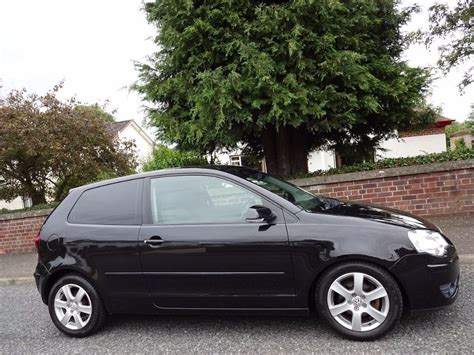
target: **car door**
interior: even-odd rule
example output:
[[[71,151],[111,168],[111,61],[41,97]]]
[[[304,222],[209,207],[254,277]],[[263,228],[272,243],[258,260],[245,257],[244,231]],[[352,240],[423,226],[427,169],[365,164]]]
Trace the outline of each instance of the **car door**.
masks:
[[[219,176],[182,174],[146,179],[144,193],[144,213],[145,223],[139,232],[140,257],[144,274],[155,305],[161,308],[209,309],[218,308],[294,308],[295,293],[293,272],[286,227],[281,208],[257,193],[233,180]],[[245,214],[249,207],[258,204],[268,206],[277,217],[272,223],[249,223],[245,221]]]

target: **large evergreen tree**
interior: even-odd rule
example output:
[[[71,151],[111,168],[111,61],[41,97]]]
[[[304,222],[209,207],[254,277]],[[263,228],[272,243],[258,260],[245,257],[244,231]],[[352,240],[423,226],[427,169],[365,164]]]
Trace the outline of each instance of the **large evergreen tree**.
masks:
[[[268,171],[283,176],[307,171],[307,155],[311,149],[324,145],[337,149],[351,144],[371,147],[396,129],[405,129],[426,123],[434,117],[425,104],[424,97],[429,81],[429,73],[423,69],[410,67],[399,58],[405,44],[399,28],[409,19],[411,10],[400,11],[392,0],[297,0],[293,1],[249,0],[158,0],[145,6],[148,21],[157,27],[156,50],[147,63],[138,64],[140,78],[135,87],[151,105],[148,112],[150,120],[159,129],[160,139],[176,143],[183,148],[208,152],[244,141],[250,150],[265,155]]]

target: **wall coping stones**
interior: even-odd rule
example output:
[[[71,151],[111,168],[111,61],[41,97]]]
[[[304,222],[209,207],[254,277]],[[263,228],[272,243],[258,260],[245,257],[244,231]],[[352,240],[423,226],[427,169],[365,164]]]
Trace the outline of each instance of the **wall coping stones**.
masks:
[[[3,214],[0,214],[0,221],[3,221],[17,219],[21,219],[34,217],[45,216],[49,215],[52,211],[54,209],[42,209],[38,210],[22,211]]]

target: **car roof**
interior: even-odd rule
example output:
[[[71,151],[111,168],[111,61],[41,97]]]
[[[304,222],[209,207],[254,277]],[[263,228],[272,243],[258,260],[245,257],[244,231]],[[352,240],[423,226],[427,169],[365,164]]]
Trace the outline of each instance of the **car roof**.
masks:
[[[257,170],[246,167],[227,165],[211,165],[207,166],[184,167],[161,169],[147,172],[137,173],[120,177],[100,181],[87,184],[71,189],[71,191],[74,191],[92,188],[125,181],[143,178],[170,174],[191,173],[205,173],[211,171],[217,172],[217,175],[226,175],[226,173],[239,176],[235,173],[239,171],[249,171],[257,172]]]

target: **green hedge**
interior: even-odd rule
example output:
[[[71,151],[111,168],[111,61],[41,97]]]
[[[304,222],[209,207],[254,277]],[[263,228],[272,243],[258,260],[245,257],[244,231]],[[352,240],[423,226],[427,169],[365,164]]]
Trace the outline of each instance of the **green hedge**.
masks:
[[[450,161],[457,161],[461,160],[474,159],[474,149],[463,148],[458,150],[415,156],[416,157],[396,158],[389,158],[377,161],[378,162],[369,162],[329,169],[330,170],[320,170],[310,173],[292,177],[294,178],[298,178],[318,176],[332,175],[355,172],[375,170],[381,169],[419,165]]]

